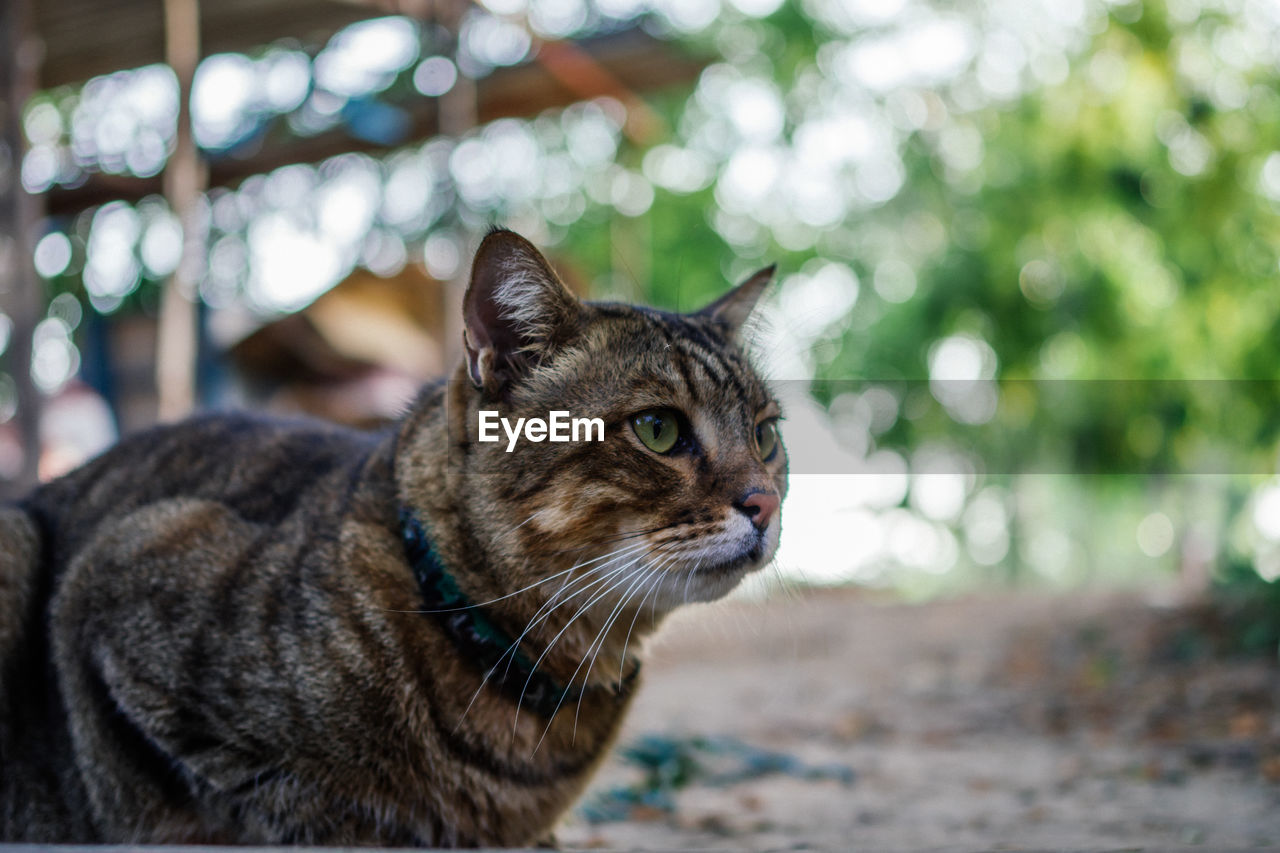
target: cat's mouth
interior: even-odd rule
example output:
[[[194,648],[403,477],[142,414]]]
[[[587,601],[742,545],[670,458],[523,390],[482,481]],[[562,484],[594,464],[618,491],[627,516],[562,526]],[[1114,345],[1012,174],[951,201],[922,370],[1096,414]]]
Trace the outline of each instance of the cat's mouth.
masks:
[[[697,571],[701,573],[725,575],[756,570],[762,567],[767,560],[765,559],[767,550],[765,538],[763,534],[745,550],[737,555],[699,566]]]
[[[776,530],[765,531],[754,531],[748,540],[735,543],[737,547],[727,547],[723,544],[713,550],[721,552],[710,555],[704,554],[685,567],[684,571],[693,576],[696,582],[700,580],[709,585],[708,591],[713,598],[726,592],[739,582],[745,575],[763,568],[773,556],[777,542]]]
[[[707,565],[700,566],[697,572],[713,575],[724,575],[733,574],[760,567],[762,563],[760,559],[762,552],[753,548],[753,552],[742,556]]]
[[[777,549],[780,527],[777,518],[763,530],[757,528],[744,517],[732,518],[712,531],[699,531],[700,536],[681,529],[667,529],[663,537],[652,544],[654,551],[655,590],[650,600],[652,605],[660,609],[667,609],[691,602],[715,600],[730,592],[746,575],[761,569],[769,563]]]

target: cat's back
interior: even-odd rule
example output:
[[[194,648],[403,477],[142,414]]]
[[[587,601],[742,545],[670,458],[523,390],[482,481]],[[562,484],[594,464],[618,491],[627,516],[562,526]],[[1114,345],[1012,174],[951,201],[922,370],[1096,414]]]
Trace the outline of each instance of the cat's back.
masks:
[[[313,420],[272,418],[238,413],[204,415],[176,424],[153,428],[124,439],[108,451],[65,476],[41,486],[22,503],[38,524],[55,563],[75,553],[80,545],[105,524],[122,519],[144,507],[178,499],[214,501],[250,524],[273,526],[303,508],[334,503],[325,494],[345,490],[376,445],[381,436]]]
[[[308,610],[304,625],[281,629],[305,604],[342,596],[341,583],[319,575],[336,560],[338,535],[351,506],[363,502],[365,516],[383,489],[377,453],[382,436],[318,422],[221,413],[139,433],[63,477],[41,486],[17,507],[0,508],[0,740],[0,840],[97,840],[104,836],[128,838],[128,823],[147,813],[154,838],[205,837],[169,799],[188,796],[171,770],[179,760],[199,763],[189,743],[205,743],[214,776],[223,741],[232,742],[243,718],[278,722],[285,676],[307,671],[300,661],[324,659],[315,653],[299,657],[295,646],[336,631],[323,606]],[[204,719],[230,692],[242,697],[223,719]],[[126,791],[129,808],[112,806],[117,791]],[[285,734],[274,731],[268,743],[281,743]]]

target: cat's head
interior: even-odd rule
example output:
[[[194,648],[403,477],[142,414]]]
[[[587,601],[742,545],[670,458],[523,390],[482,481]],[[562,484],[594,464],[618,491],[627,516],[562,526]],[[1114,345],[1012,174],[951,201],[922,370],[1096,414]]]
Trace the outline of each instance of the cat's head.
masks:
[[[787,454],[777,434],[778,404],[739,344],[741,330],[774,271],[766,268],[699,312],[680,314],[627,305],[578,301],[534,247],[511,231],[495,230],[479,246],[464,304],[466,378],[470,386],[465,438],[468,500],[506,564],[519,567],[514,583],[528,583],[578,564],[574,577],[597,579],[606,598],[647,597],[647,605],[666,610],[684,601],[716,599],[773,557],[779,540],[782,500],[787,488]],[[554,411],[563,419],[600,419],[604,440],[554,441],[531,441],[523,429],[514,443],[497,417],[513,428],[520,418],[548,419]],[[488,423],[486,435],[498,441],[480,441],[482,416]]]

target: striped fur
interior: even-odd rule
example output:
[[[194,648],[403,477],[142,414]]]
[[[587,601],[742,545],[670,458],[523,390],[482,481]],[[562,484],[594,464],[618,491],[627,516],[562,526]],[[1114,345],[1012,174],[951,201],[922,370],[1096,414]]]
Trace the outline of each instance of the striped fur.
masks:
[[[732,338],[748,306],[731,300],[694,316],[573,300],[533,248],[510,232],[495,232],[478,253],[468,305],[468,359],[452,380],[425,389],[398,425],[379,434],[241,415],[211,415],[136,436],[0,515],[0,841],[237,844],[520,845],[542,839],[580,791],[612,741],[632,693],[618,690],[644,637],[675,605],[717,598],[772,557],[779,520],[757,529],[740,503],[752,490],[785,493],[785,450],[764,463],[752,443],[755,428],[777,405]],[[467,594],[558,682],[596,686],[548,720],[493,687],[422,606],[396,527],[401,506],[425,519],[438,552]],[[495,408],[512,418],[561,409],[607,422],[604,443],[520,444],[514,452],[475,440],[478,409]],[[697,438],[689,453],[661,457],[641,445],[628,419],[655,406],[683,411]]]

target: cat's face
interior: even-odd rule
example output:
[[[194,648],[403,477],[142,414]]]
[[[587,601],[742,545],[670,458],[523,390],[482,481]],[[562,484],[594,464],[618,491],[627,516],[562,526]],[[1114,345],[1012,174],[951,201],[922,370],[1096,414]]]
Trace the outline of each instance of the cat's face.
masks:
[[[563,580],[594,585],[581,595],[666,610],[683,602],[716,599],[773,557],[780,539],[781,501],[786,491],[787,456],[776,429],[779,406],[740,348],[735,335],[770,275],[764,272],[703,312],[685,315],[623,305],[580,303],[564,289],[530,245],[508,232],[497,232],[482,245],[468,298],[468,350],[471,378],[477,387],[471,421],[472,484],[494,523],[495,544],[529,575],[511,580],[525,584],[576,566]],[[475,442],[480,410],[496,410],[512,424],[519,418],[547,418],[550,411],[567,411],[572,418],[597,418],[604,423],[603,441],[532,442],[522,436],[512,445],[504,431],[499,442]],[[495,304],[477,307],[475,295],[489,283]]]

